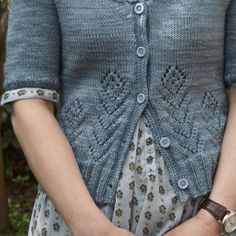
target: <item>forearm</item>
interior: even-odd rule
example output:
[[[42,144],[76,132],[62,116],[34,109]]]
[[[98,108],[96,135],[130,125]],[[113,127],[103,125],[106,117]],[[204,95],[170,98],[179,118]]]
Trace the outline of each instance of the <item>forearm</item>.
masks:
[[[227,207],[231,209],[236,209],[236,87],[230,87],[229,92],[229,111],[227,123],[222,145],[222,149],[218,165],[214,179],[213,188],[210,194],[209,198],[218,202]]]
[[[108,224],[108,221],[92,199],[83,180],[70,145],[60,127],[55,117],[49,108],[49,104],[44,100],[27,99],[16,101],[13,105],[13,109],[11,118],[14,131],[17,137],[31,169],[39,183],[40,183],[58,211],[63,217],[66,222],[75,235],[86,235],[81,231],[85,228],[93,228],[100,224]]]

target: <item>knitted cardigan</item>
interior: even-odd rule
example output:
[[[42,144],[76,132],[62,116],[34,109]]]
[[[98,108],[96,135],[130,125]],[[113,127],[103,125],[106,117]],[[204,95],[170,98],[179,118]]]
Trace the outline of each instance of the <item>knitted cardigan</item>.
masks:
[[[236,85],[236,0],[173,0],[169,1],[161,0],[49,0],[11,0],[9,12],[6,42],[6,55],[4,65],[4,81],[3,85],[5,92],[2,96],[1,105],[5,105],[4,101],[9,95],[7,91],[26,87],[51,89],[57,91],[60,95],[56,117],[65,135],[73,149],[75,157],[86,184],[94,200],[99,203],[114,203],[118,181],[131,138],[141,113],[145,114],[150,124],[156,148],[160,150],[163,156],[177,195],[184,202],[189,196],[196,197],[211,191],[214,176],[220,154],[222,141],[227,121],[228,107],[227,88]]]

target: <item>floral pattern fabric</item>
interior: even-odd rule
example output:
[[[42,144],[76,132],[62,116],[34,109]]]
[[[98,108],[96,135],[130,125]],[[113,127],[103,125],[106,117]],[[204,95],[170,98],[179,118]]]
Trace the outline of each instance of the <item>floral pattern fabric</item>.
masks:
[[[176,195],[174,190],[162,156],[160,150],[155,148],[154,140],[146,117],[142,114],[135,130],[133,138],[130,144],[125,163],[123,167],[117,190],[115,206],[107,205],[100,208],[104,213],[114,224],[131,232],[137,236],[148,235],[155,236],[162,235],[172,228],[194,215],[197,209],[198,204],[202,197],[195,199],[189,198],[187,202],[181,202]]]
[[[11,102],[21,99],[34,98],[40,98],[55,102],[56,103],[58,103],[59,99],[59,93],[55,90],[40,88],[35,88],[31,87],[33,88],[23,88],[6,91],[4,93],[1,97],[1,106],[3,105],[9,109],[11,109]]]
[[[105,205],[101,206],[97,204],[106,217],[114,224],[131,232],[136,236],[144,236],[142,235],[157,236],[162,235],[172,228],[196,214],[198,205],[204,196],[200,196],[194,200],[190,198],[185,202],[181,202],[176,195],[174,190],[162,156],[160,150],[156,149],[151,131],[146,117],[142,114],[136,127],[132,141],[130,143],[125,162],[121,173],[116,195],[116,201],[114,205]],[[45,192],[40,184],[38,184],[38,190],[33,207],[28,232],[28,236],[51,236],[55,235],[60,236],[72,236],[71,231],[61,216],[57,211],[52,202]],[[10,102],[18,99],[31,98],[42,98],[58,103],[59,94],[53,90],[38,88],[22,88],[5,92],[0,103],[10,105]]]

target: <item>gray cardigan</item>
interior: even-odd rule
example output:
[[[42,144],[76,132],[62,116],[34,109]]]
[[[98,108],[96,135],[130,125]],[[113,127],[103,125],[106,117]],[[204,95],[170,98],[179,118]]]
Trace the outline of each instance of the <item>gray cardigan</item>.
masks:
[[[196,197],[211,191],[214,176],[220,154],[222,141],[226,125],[228,110],[227,87],[236,85],[236,0],[175,0],[169,1],[159,0],[47,0],[11,0],[6,43],[6,54],[4,66],[4,93],[1,100],[1,106],[5,105],[4,101],[9,95],[8,91],[26,87],[52,89],[60,94],[57,116],[58,121],[73,149],[77,162],[87,186],[94,200],[99,203],[114,203],[120,172],[136,125],[141,113],[145,114],[150,124],[155,140],[155,144],[163,156],[177,195],[183,202],[190,196]]]

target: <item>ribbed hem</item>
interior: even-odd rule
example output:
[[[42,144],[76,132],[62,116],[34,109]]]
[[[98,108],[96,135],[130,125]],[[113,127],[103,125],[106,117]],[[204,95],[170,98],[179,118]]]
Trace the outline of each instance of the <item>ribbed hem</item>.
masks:
[[[82,162],[78,160],[78,164],[88,189],[94,200],[97,203],[101,205],[106,204],[115,204],[116,194],[120,173],[122,170],[130,143],[132,139],[137,123],[142,113],[145,106],[145,103],[141,105],[137,104],[138,108],[135,107],[137,110],[130,113],[131,114],[129,118],[126,126],[124,129],[123,135],[120,140],[120,143],[113,154],[108,155],[97,162]]]
[[[191,197],[195,198],[201,196],[202,196],[210,192],[212,187],[212,182],[213,176],[210,176],[206,173],[211,173],[204,168],[204,164],[200,158],[192,160],[190,158],[186,158],[185,161],[181,162],[176,160],[174,155],[170,154],[168,150],[159,145],[159,141],[161,137],[165,135],[160,128],[161,126],[156,121],[154,124],[153,116],[148,108],[145,113],[147,117],[153,132],[154,140],[157,149],[161,150],[162,155],[164,159],[166,167],[170,176],[175,192],[179,199],[183,202],[187,201]],[[178,181],[183,178],[186,178],[188,181],[188,187],[182,190],[178,185]],[[155,128],[159,127],[158,130]]]

